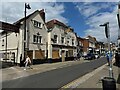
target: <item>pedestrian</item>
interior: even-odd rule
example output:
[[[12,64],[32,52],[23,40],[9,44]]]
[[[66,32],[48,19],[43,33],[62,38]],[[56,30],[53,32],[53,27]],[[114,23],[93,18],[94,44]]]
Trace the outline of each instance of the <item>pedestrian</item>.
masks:
[[[77,54],[78,53],[74,52],[74,60],[77,61]]]
[[[106,56],[108,64],[108,66],[110,66],[109,55],[108,51],[106,54]]]
[[[23,63],[22,62],[22,53],[20,56],[20,66],[21,68]]]
[[[28,65],[30,69],[32,69],[30,65],[31,65],[31,61],[29,57],[30,56],[27,56],[25,62],[24,61],[25,67],[25,69],[24,70],[28,69],[27,68]]]
[[[117,50],[115,53],[115,64],[118,65],[119,65],[119,61],[120,63],[119,59],[119,55]]]

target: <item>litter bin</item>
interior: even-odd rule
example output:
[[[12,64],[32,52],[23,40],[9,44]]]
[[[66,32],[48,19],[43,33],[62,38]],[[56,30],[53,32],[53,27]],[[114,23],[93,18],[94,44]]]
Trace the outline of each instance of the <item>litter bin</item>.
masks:
[[[108,77],[104,77],[102,80],[102,82],[103,90],[116,90],[116,82],[114,78]]]

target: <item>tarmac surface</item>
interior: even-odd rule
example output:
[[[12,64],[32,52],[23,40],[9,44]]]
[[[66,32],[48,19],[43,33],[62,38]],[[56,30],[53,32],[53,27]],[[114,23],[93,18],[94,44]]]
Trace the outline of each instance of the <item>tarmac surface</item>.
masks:
[[[70,88],[75,89],[73,88],[83,89],[84,90],[85,89],[90,90],[88,89],[93,90],[103,90],[102,79],[105,77],[109,77],[109,66],[106,64],[89,73],[85,75],[84,76],[77,79],[72,82],[71,82],[61,88]],[[120,90],[120,67],[115,65],[115,61],[113,57],[113,61],[112,59],[113,63],[112,68],[114,77],[112,78],[114,78],[116,82],[116,86],[117,90]]]
[[[8,68],[6,68],[2,69],[2,81],[7,81],[17,79],[19,78],[28,76],[44,72],[57,69],[60,68],[68,67],[74,65],[76,65],[82,63],[89,62],[91,61],[81,59],[80,61],[70,61],[64,62],[54,63],[48,64],[48,63],[40,65],[35,65],[31,66],[33,67],[33,69],[29,69],[25,71],[24,70],[23,71],[24,67],[20,67],[16,66]],[[67,88],[102,88],[102,83],[101,78],[108,76],[109,76],[109,68],[106,64],[104,65],[99,68],[98,68],[92,72],[87,73],[87,74],[82,77],[78,78],[77,79],[72,81],[72,82],[67,84],[62,87]],[[116,80],[117,88],[119,88],[120,84],[120,78],[119,71],[120,73],[119,67],[118,67],[114,65],[113,64],[113,69],[114,77]]]

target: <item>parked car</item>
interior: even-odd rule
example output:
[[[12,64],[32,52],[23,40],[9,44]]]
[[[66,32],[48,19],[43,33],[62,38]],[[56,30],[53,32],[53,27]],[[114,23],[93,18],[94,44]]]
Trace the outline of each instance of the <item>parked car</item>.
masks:
[[[95,54],[95,58],[98,59],[99,58],[99,54]]]
[[[89,53],[83,57],[85,58],[83,59],[91,59],[89,60],[95,59],[95,55],[93,53]]]

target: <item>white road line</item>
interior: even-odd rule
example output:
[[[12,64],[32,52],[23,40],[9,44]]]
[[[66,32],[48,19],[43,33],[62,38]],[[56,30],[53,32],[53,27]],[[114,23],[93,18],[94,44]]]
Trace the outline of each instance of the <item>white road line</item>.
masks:
[[[106,64],[102,66],[87,74],[73,81],[62,87],[63,88],[75,88],[87,80],[95,74],[97,73],[104,68],[107,64]]]
[[[74,80],[71,82],[67,84],[62,87],[61,88],[60,90],[63,88],[75,88],[87,80],[94,75],[100,71],[104,68],[106,68],[104,67],[108,64],[105,64],[100,67],[89,73],[88,73],[85,75],[75,80]],[[112,63],[116,62],[115,61],[114,57],[112,60]]]

